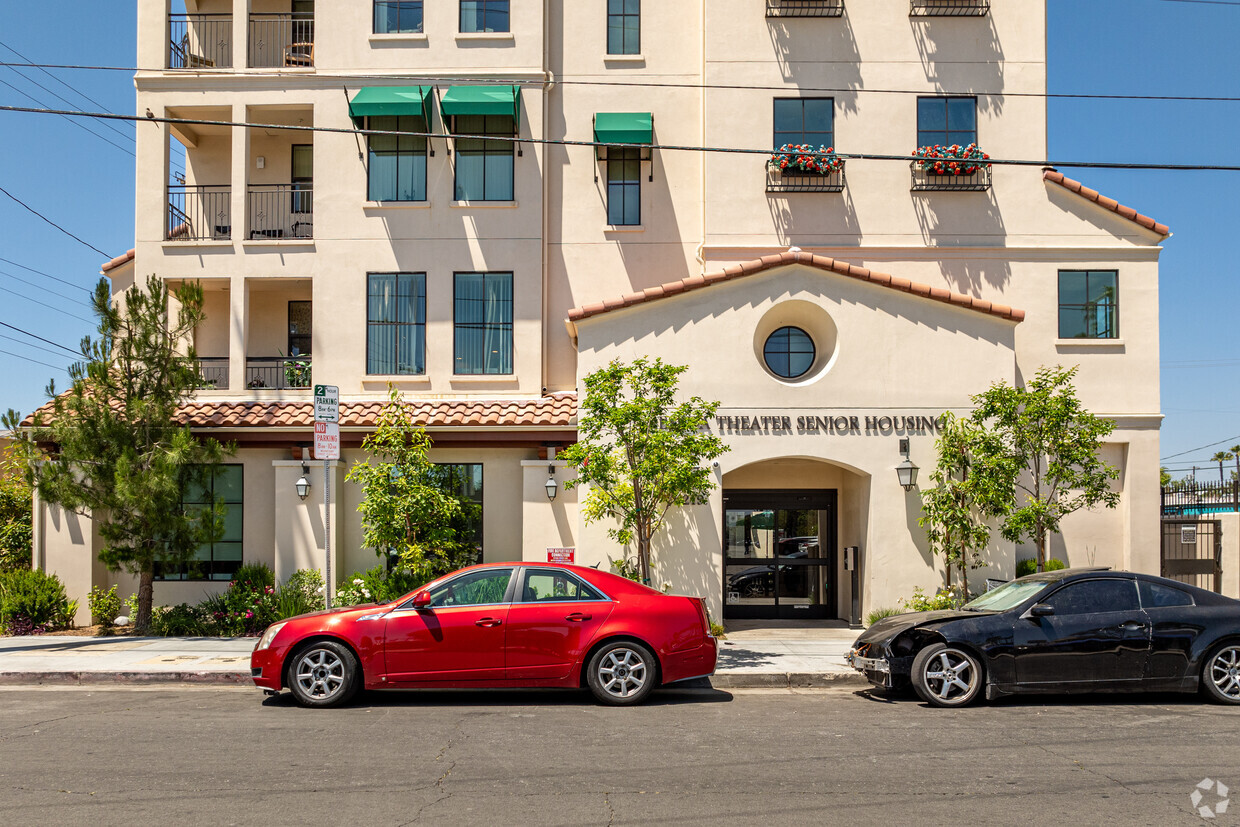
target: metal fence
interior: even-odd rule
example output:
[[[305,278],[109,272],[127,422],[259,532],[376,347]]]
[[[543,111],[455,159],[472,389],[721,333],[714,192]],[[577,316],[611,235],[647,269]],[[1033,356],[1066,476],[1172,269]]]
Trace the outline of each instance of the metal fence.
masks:
[[[288,357],[279,356],[275,357],[246,357],[246,384],[248,389],[303,389],[310,387],[311,375],[311,360],[309,356]]]
[[[910,16],[919,17],[942,16],[983,16],[988,14],[990,5],[989,0],[910,0]]]
[[[311,184],[291,184],[250,185],[247,190],[247,202],[249,220],[248,235],[249,239],[276,239],[295,238],[308,239],[313,237],[313,192]]]
[[[971,175],[947,175],[930,173],[921,169],[922,161],[915,161],[910,164],[912,178],[911,191],[918,192],[947,191],[988,191],[991,187],[991,167],[980,167]]]
[[[198,357],[197,366],[200,377],[200,388],[206,390],[227,390],[229,386],[229,357]]]
[[[169,14],[169,47],[167,67],[171,69],[232,68],[232,14]]]
[[[815,192],[843,192],[845,185],[845,176],[843,168],[827,174],[781,172],[777,170],[767,169],[767,193],[786,192],[808,193]]]
[[[1220,520],[1169,518],[1162,521],[1161,575],[1179,582],[1216,592],[1222,592],[1222,528]]]
[[[231,199],[229,186],[205,186],[169,185],[165,235],[166,240],[192,241],[211,240],[226,240],[231,238]]]
[[[844,9],[844,0],[766,0],[766,17],[770,18],[781,17],[842,17]]]
[[[248,23],[248,67],[255,68],[314,67],[314,21],[312,16],[297,14],[251,14]]]
[[[1235,512],[1240,512],[1240,481],[1216,482],[1197,481],[1192,483],[1178,483],[1162,488],[1161,495],[1161,513],[1165,516],[1188,516]]]

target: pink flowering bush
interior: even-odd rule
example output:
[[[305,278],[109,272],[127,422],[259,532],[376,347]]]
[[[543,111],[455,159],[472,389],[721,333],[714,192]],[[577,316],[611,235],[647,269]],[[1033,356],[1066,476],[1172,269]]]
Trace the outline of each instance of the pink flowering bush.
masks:
[[[223,595],[206,602],[207,620],[215,627],[218,634],[229,636],[259,636],[267,626],[278,619],[276,591],[273,572],[263,564],[252,564],[241,567]]]
[[[975,143],[963,147],[957,144],[946,146],[937,145],[920,147],[912,153],[918,170],[929,175],[971,175],[983,168],[989,169],[992,165],[988,161],[989,155],[981,151]]]
[[[836,156],[832,147],[820,147],[816,149],[810,145],[786,144],[773,154],[768,164],[769,168],[785,174],[818,174],[825,175],[840,171],[844,166],[844,160]]]

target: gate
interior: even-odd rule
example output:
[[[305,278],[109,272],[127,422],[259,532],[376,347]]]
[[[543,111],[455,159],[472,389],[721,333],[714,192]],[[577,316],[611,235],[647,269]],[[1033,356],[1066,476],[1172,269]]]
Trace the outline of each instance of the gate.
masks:
[[[1222,589],[1222,539],[1221,520],[1164,519],[1162,523],[1161,576],[1220,593]]]

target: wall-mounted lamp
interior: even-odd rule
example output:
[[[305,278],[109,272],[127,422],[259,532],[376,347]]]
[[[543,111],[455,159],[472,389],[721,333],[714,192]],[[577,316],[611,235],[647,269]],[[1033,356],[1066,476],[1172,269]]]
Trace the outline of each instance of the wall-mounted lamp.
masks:
[[[909,438],[901,438],[899,442],[899,450],[904,459],[896,468],[899,482],[906,492],[911,490],[915,486],[919,467],[909,460],[910,442]]]
[[[548,477],[545,483],[545,490],[549,501],[555,501],[558,491],[558,484],[555,478],[555,468],[553,464],[549,462],[548,469]]]
[[[295,489],[300,500],[304,501],[307,497],[312,486],[308,477],[308,466],[303,462],[301,468],[301,476],[295,481]]]

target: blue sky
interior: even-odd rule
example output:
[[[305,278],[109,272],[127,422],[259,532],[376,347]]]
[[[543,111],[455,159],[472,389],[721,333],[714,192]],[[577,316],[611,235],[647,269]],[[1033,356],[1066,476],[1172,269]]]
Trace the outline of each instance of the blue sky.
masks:
[[[1161,260],[1162,455],[1173,469],[1207,465],[1210,454],[1240,442],[1240,353],[1235,315],[1240,308],[1240,290],[1229,244],[1238,216],[1235,206],[1240,173],[1078,170],[1062,164],[1060,170],[1172,227]],[[1240,0],[1049,0],[1049,86],[1052,93],[1240,97],[1240,53],[1234,42],[1240,27]],[[54,116],[0,113],[0,186],[94,246],[115,255],[133,246],[133,156],[84,131],[83,125],[132,152],[133,125],[84,121],[80,127]],[[1051,99],[1048,104],[1051,160],[1238,164],[1240,102],[1109,101]],[[0,193],[0,269],[0,321],[73,348],[90,329],[87,301],[104,257],[55,230]],[[132,66],[135,60],[135,3],[62,0],[55,15],[39,13],[32,4],[6,0],[0,4],[0,61],[19,60],[9,47],[36,63]],[[134,112],[133,78],[122,72],[21,70],[30,80],[0,66],[0,104],[37,105],[6,83],[53,107],[95,109],[83,94],[114,113]],[[0,324],[0,410],[12,407],[26,414],[41,402],[49,376],[65,387],[68,355]],[[1125,338],[1140,336],[1142,331],[1124,330]]]

